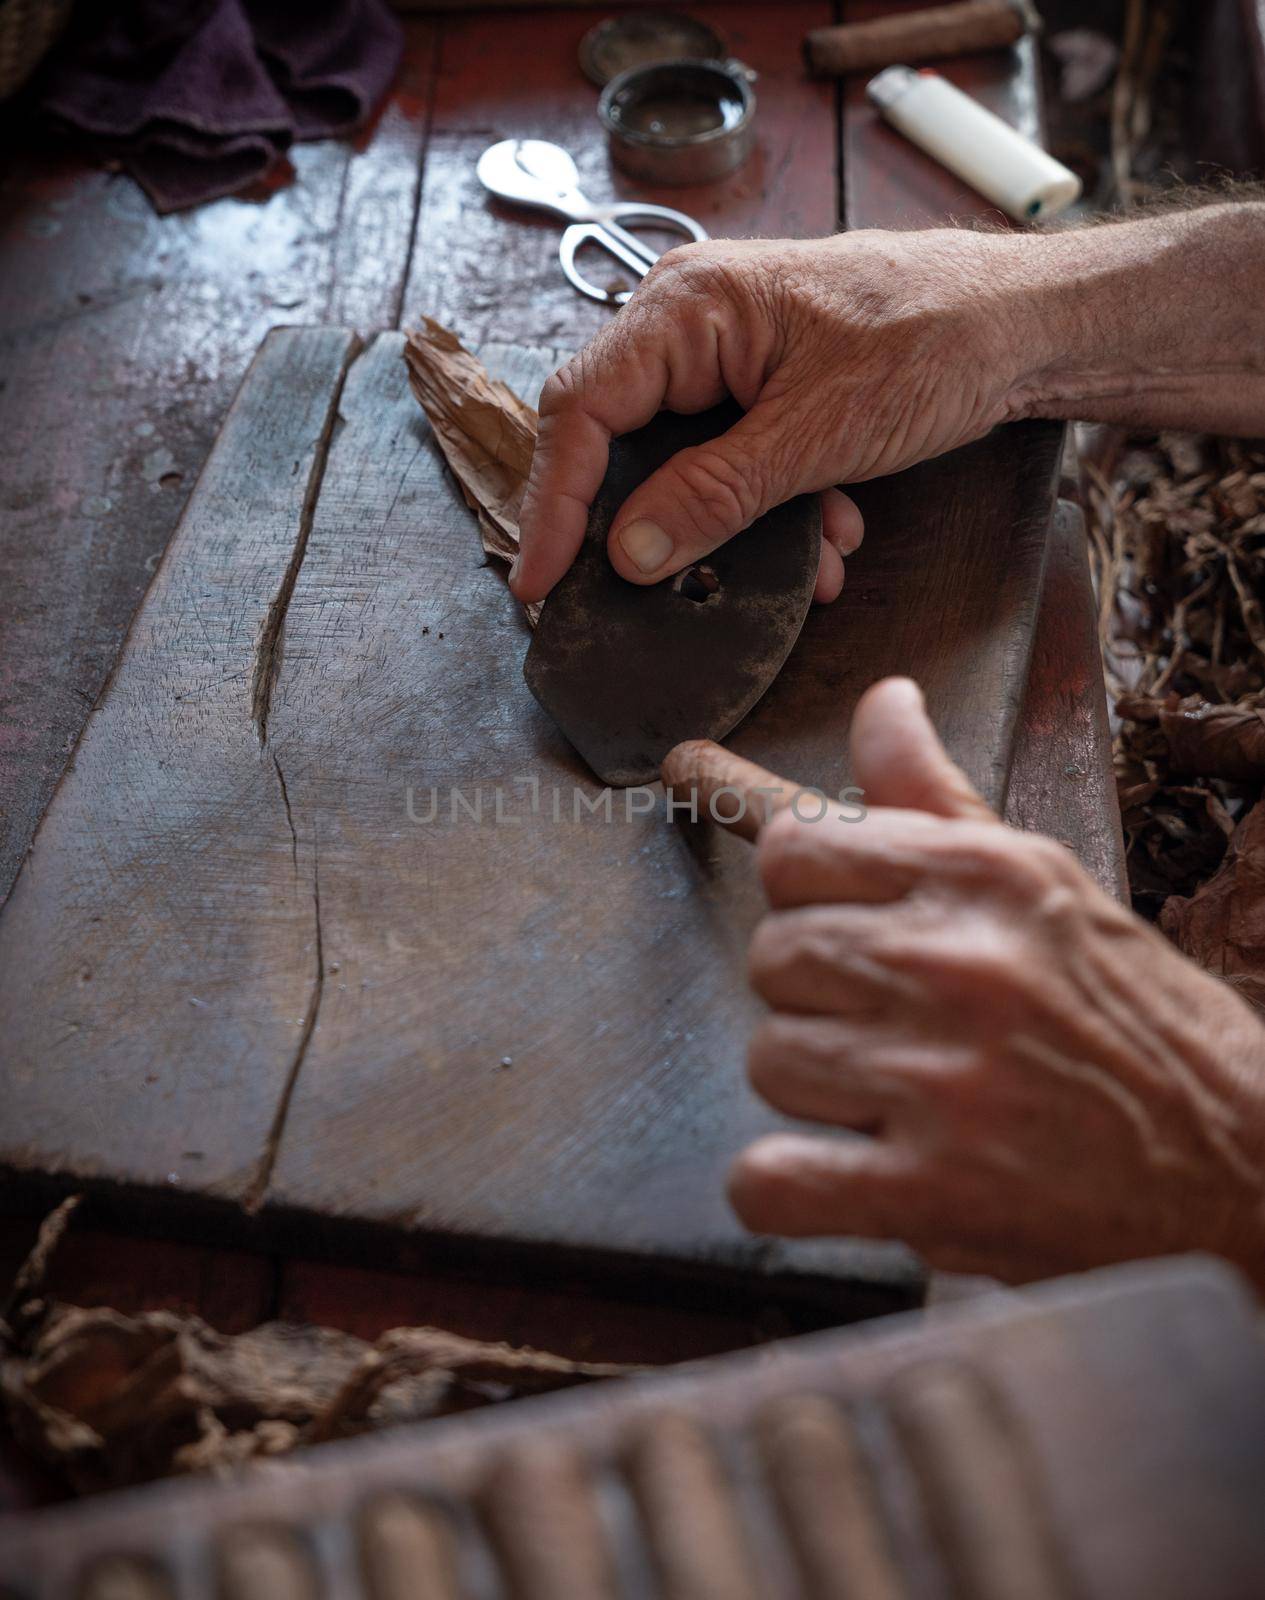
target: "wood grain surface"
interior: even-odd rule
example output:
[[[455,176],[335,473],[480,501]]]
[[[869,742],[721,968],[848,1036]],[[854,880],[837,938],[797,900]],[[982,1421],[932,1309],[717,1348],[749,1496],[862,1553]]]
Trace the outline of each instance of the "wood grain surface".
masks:
[[[365,327],[394,324],[410,251],[433,67],[435,24],[419,18],[408,23],[408,48],[396,91],[362,148],[344,140],[301,146],[293,152],[294,183],[244,199],[225,199],[177,216],[159,218],[130,180],[40,147],[35,129],[6,129],[0,199],[0,434],[6,442],[0,497],[0,897],[7,893],[43,809],[118,653],[126,628],[166,545],[243,373],[267,331],[277,323],[330,321]]]
[[[300,550],[306,508],[319,487],[341,379],[355,340],[342,330],[272,335],[253,367],[182,518],[181,530],[149,591],[109,690],[91,720],[0,920],[0,1014],[7,1019],[3,1075],[16,1115],[5,1123],[9,1158],[27,1166],[41,1149],[82,1176],[186,1187],[244,1202],[255,1185],[292,1064],[305,1034],[317,963],[312,882],[297,871],[281,773],[258,741],[251,706],[256,654],[272,604]]]
[[[1125,904],[1128,900],[1122,830],[1115,788],[1106,697],[1099,657],[1097,615],[1093,597],[1083,514],[1078,506],[1060,498],[1052,528],[1027,688],[1017,729],[1004,817],[1011,826],[1052,836],[1070,848],[1101,888]]]

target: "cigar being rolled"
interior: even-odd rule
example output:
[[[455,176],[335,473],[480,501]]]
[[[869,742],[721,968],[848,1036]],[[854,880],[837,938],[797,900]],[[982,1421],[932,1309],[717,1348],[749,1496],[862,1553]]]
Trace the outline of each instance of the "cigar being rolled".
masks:
[[[866,22],[826,27],[811,31],[804,40],[804,55],[809,72],[819,76],[838,76],[856,72],[867,72],[898,63],[929,61],[979,50],[1012,46],[1029,31],[1037,31],[1042,24],[1031,0],[956,0],[953,4],[877,18]]]
[[[662,777],[678,814],[701,820],[708,819],[754,843],[762,826],[780,811],[790,808],[803,818],[816,821],[840,808],[820,791],[789,782],[712,741],[696,740],[679,744],[669,751],[662,764]]]

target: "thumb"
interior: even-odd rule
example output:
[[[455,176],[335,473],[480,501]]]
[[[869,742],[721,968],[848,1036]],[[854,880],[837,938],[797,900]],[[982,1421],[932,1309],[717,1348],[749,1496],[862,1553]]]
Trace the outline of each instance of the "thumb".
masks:
[[[863,789],[866,805],[917,810],[948,818],[998,821],[994,813],[947,754],[928,717],[920,689],[910,678],[892,677],[871,685],[858,703],[851,726],[850,745],[854,783]]]
[[[627,499],[614,519],[608,546],[610,560],[621,576],[637,584],[652,584],[692,564],[751,524],[766,511],[812,485],[781,481],[772,464],[787,453],[773,448],[779,421],[771,405],[758,403],[729,430],[708,442],[681,450],[643,482]]]

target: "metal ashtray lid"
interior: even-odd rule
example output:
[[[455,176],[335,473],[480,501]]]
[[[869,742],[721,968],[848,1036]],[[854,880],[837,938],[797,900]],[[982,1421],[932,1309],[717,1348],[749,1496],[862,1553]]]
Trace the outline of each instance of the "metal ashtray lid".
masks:
[[[713,28],[686,15],[666,12],[633,13],[601,21],[586,34],[579,48],[579,62],[586,76],[600,87],[630,68],[670,60],[695,59],[723,59],[728,52],[723,39]]]
[[[709,182],[726,175],[744,163],[753,148],[756,98],[751,85],[757,74],[739,60],[676,59],[627,69],[603,88],[597,114],[606,130],[611,157],[624,172],[654,184],[692,184]]]

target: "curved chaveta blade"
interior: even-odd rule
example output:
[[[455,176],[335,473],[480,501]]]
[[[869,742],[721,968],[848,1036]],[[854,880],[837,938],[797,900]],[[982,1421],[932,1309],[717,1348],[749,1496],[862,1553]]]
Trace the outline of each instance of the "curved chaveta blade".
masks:
[[[578,558],[544,605],[523,669],[528,686],[598,777],[614,787],[654,782],[666,751],[685,738],[724,738],[752,708],[778,674],[803,626],[814,590],[820,550],[821,514],[817,495],[801,496],[769,513],[709,556],[692,575],[643,588],[618,576],[605,553],[612,517],[635,487],[675,452],[724,432],[742,413],[731,402],[697,416],[663,413],[644,428],[613,442],[608,472],[594,504]]]

